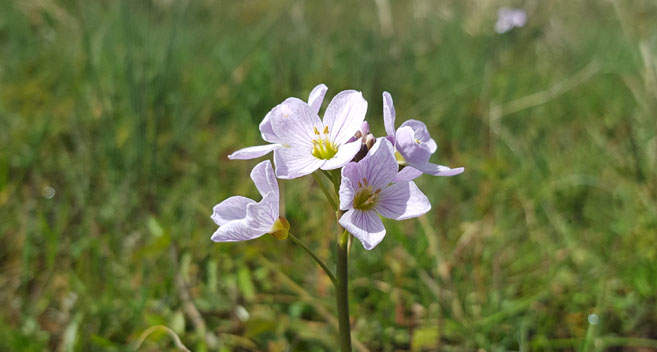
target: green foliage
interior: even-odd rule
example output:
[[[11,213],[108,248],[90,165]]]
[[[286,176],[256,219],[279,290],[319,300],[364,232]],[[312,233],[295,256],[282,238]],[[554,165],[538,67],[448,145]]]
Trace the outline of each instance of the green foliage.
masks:
[[[290,95],[305,98],[314,84],[327,83],[330,96],[347,87],[361,90],[369,103],[368,118],[375,133],[383,135],[381,91],[392,92],[399,122],[413,117],[425,121],[440,146],[434,162],[466,167],[465,174],[450,178],[423,177],[417,181],[432,201],[433,211],[420,220],[387,223],[388,237],[371,253],[355,243],[351,251],[351,313],[359,351],[500,350],[582,350],[657,348],[657,69],[657,6],[652,2],[527,2],[528,26],[501,35],[492,31],[499,3],[484,1],[372,1],[359,3],[300,1],[55,1],[0,1],[0,307],[0,350],[27,351],[147,350],[176,349],[170,334],[141,335],[150,326],[166,325],[193,351],[333,351],[336,332],[331,283],[300,247],[268,237],[246,243],[214,244],[208,239],[216,227],[209,217],[213,205],[232,194],[257,195],[247,176],[255,161],[228,161],[225,156],[238,148],[261,143],[257,125],[268,110]],[[292,231],[332,264],[335,242],[334,217],[312,177],[293,182],[281,181]],[[588,316],[595,313],[600,324],[589,324]]]

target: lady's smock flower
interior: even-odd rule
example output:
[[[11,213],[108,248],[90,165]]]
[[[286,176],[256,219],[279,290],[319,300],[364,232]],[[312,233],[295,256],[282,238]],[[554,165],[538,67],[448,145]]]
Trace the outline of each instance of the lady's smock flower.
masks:
[[[270,144],[249,147],[238,150],[227,157],[230,159],[244,160],[257,158],[265,155],[272,151],[281,147],[282,145],[280,140],[273,131],[271,124],[270,117],[273,112],[281,106],[279,105],[266,114],[259,127],[261,133],[262,139],[270,143]],[[323,84],[319,84],[313,89],[309,95],[307,104],[314,113],[318,114],[320,108],[328,88]]]
[[[274,150],[274,162],[276,166],[276,176],[283,179],[290,179],[309,174],[320,168],[324,170],[329,170],[341,167],[353,159],[360,149],[361,145],[361,140],[349,142],[350,138],[356,134],[364,120],[367,108],[367,103],[360,92],[352,90],[347,90],[339,93],[331,100],[325,112],[323,122],[319,117],[316,110],[304,102],[296,98],[289,98],[273,111],[270,116],[272,131],[282,146]]]
[[[256,165],[251,173],[251,177],[263,198],[260,202],[241,196],[233,196],[216,205],[213,209],[213,213],[211,217],[220,228],[211,236],[212,241],[219,242],[230,242],[254,239],[268,233],[279,239],[283,239],[287,237],[290,226],[286,219],[279,217],[279,188],[270,161],[266,160]]]
[[[495,31],[500,34],[505,33],[517,27],[519,28],[524,26],[527,21],[527,15],[525,11],[521,9],[505,8],[500,8],[498,11],[498,19],[495,25]]]
[[[463,172],[465,168],[450,168],[446,166],[434,164],[429,162],[430,157],[437,149],[436,142],[431,138],[427,128],[423,122],[412,119],[406,121],[395,131],[394,125],[395,121],[395,111],[391,95],[387,92],[383,92],[383,112],[385,129],[389,139],[394,145],[396,151],[395,156],[400,165],[409,166],[420,171],[414,173],[415,178],[422,173],[426,173],[435,176],[451,176],[459,174]],[[407,171],[410,176],[411,171]]]
[[[398,167],[392,144],[385,138],[379,138],[364,158],[358,162],[348,163],[342,170],[342,181],[339,192],[340,200],[340,209],[346,211],[339,220],[340,225],[360,240],[367,250],[374,248],[384,238],[386,231],[379,215],[391,219],[402,220],[420,216],[428,212],[431,208],[429,200],[418,188],[414,182],[398,177]]]

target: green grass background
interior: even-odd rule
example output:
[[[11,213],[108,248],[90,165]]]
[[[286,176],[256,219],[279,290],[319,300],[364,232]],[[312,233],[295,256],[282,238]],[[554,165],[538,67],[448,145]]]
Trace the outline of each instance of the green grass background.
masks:
[[[387,89],[395,99],[398,123],[412,117],[426,122],[440,149],[432,161],[467,168],[464,174],[449,178],[422,177],[417,181],[434,205],[424,218],[400,222],[386,221],[387,237],[373,252],[355,242],[351,255],[351,312],[357,351],[657,351],[657,5],[649,0],[625,1],[349,1],[7,0],[0,1],[0,351],[177,350],[171,336],[160,329],[147,336],[144,332],[151,326],[166,325],[193,351],[334,351],[336,339],[334,297],[330,282],[300,247],[268,236],[246,243],[216,244],[208,240],[216,227],[209,217],[213,205],[231,195],[258,196],[247,174],[257,161],[228,161],[226,155],[239,148],[262,143],[257,126],[268,110],[289,96],[305,97],[316,84],[327,83],[330,97],[344,89],[360,89],[369,103],[368,118],[375,134],[383,135],[381,92]],[[333,217],[311,177],[282,182],[286,214],[295,232],[333,266],[335,230]],[[492,31],[499,6],[520,6],[528,11],[528,25],[502,35]],[[44,197],[48,186],[56,191],[54,198]]]

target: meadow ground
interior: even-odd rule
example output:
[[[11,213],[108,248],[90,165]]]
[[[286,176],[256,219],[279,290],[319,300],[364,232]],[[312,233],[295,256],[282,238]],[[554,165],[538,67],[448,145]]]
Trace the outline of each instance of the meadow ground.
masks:
[[[147,328],[164,324],[193,351],[333,351],[336,337],[334,299],[331,283],[297,245],[268,236],[247,243],[215,244],[208,239],[216,227],[209,217],[212,206],[230,195],[258,196],[247,175],[256,161],[228,161],[226,155],[239,148],[261,143],[257,125],[269,109],[291,95],[304,98],[315,84],[327,83],[330,96],[347,88],[360,89],[369,103],[368,118],[375,133],[383,135],[381,92],[387,90],[394,96],[398,122],[412,117],[426,121],[439,147],[435,162],[467,168],[465,174],[450,178],[421,177],[417,182],[433,202],[432,212],[422,218],[401,222],[386,221],[388,236],[373,252],[356,243],[351,252],[351,312],[358,351],[532,351],[657,351],[657,6],[654,1],[386,1],[154,1],[3,0],[0,9],[0,351],[176,350],[172,337],[159,330],[146,337]],[[298,235],[331,264],[335,239],[332,215],[310,176],[294,182],[283,181],[286,215]],[[527,10],[528,25],[500,35],[493,31],[499,6],[511,4]]]

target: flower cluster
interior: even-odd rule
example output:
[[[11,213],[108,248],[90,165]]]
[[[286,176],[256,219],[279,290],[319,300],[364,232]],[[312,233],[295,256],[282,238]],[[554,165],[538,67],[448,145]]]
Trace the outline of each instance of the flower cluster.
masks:
[[[452,176],[463,172],[464,168],[451,168],[429,162],[430,157],[437,151],[437,144],[431,137],[425,124],[416,120],[407,120],[395,130],[395,111],[392,98],[388,92],[383,92],[383,114],[386,136],[377,138],[371,133],[365,118],[368,104],[359,91],[346,90],[339,93],[330,101],[321,120],[318,114],[328,88],[321,83],[311,91],[307,103],[297,98],[288,98],[269,112],[259,126],[262,137],[269,144],[244,148],[229,155],[229,159],[253,159],[274,152],[275,174],[269,159],[257,164],[250,175],[263,198],[260,202],[238,196],[228,198],[214,207],[212,219],[220,226],[211,239],[218,242],[248,240],[270,233],[277,238],[286,238],[290,227],[288,222],[279,215],[279,192],[276,179],[294,179],[320,170],[324,173],[341,168],[341,172],[331,171],[342,178],[333,181],[339,182],[339,208],[343,213],[338,223],[359,240],[368,251],[381,242],[386,232],[380,217],[402,220],[420,216],[430,211],[431,203],[412,180],[424,173],[435,176]]]

